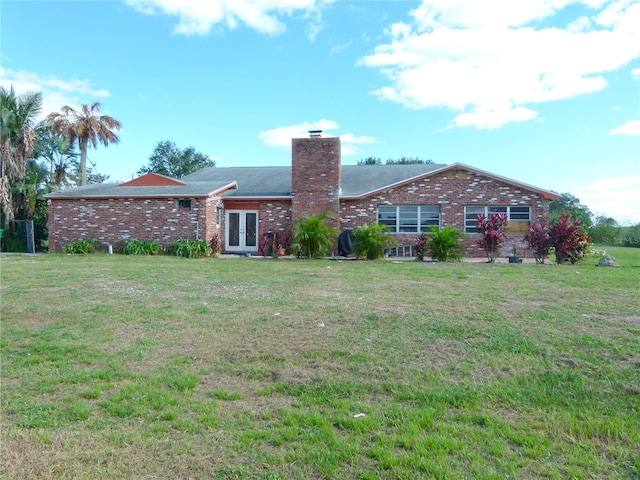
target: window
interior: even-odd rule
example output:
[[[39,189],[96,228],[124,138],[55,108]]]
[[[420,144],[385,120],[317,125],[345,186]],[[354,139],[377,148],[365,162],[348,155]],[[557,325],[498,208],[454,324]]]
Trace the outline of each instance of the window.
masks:
[[[224,215],[223,210],[221,207],[217,207],[216,210],[216,227],[220,228],[221,227],[223,215]]]
[[[386,205],[378,207],[378,223],[382,224],[388,227],[392,233],[414,233],[426,231],[433,226],[440,228],[440,206],[412,206],[408,205],[398,206],[392,206]]]
[[[191,209],[191,199],[179,199],[178,202],[178,207],[180,208]]]
[[[484,214],[487,216],[494,214],[501,213],[507,214],[508,221],[506,231],[512,233],[522,233],[528,231],[530,225],[531,215],[531,206],[467,206],[465,209],[465,218],[464,233],[478,233],[478,214]]]

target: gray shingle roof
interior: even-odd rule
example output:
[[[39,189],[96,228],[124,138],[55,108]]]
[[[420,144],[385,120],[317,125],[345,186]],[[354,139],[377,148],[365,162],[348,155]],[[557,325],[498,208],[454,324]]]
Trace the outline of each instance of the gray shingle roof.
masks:
[[[274,167],[237,167],[221,168],[215,167],[205,168],[180,179],[186,186],[118,186],[118,184],[93,184],[46,195],[47,198],[55,198],[172,197],[207,196],[233,183],[237,183],[237,188],[227,190],[222,196],[227,197],[290,197],[292,192],[291,166],[278,166]],[[342,166],[342,196],[350,197],[359,196],[423,175],[446,166],[442,164],[401,165],[359,166],[352,165]]]
[[[195,181],[207,181],[237,182],[238,188],[225,193],[225,197],[243,196],[255,197],[290,196],[292,192],[291,181],[291,166],[272,166],[270,167],[228,167],[224,168],[212,167],[205,168],[180,179],[188,183]]]
[[[350,197],[360,196],[402,182],[421,176],[433,171],[446,167],[446,164],[412,164],[408,165],[360,165],[356,166],[352,165],[342,167],[342,187],[341,196]]]
[[[291,166],[277,166],[275,167],[237,167],[223,168],[211,167],[200,170],[181,179],[186,185],[156,186],[118,186],[118,184],[94,184],[45,195],[45,198],[96,198],[137,197],[141,198],[168,197],[176,198],[193,197],[205,197],[217,192],[226,198],[247,198],[292,197]],[[361,197],[429,174],[436,171],[452,168],[464,168],[486,176],[542,194],[544,198],[552,200],[560,197],[555,193],[544,190],[462,164],[457,163],[450,165],[440,164],[390,165],[373,166],[369,165],[342,165],[341,198]]]
[[[92,184],[45,195],[45,198],[108,198],[125,197],[129,198],[140,197],[205,197],[226,186],[231,182],[217,181],[212,181],[206,182],[197,181],[189,182],[183,186],[122,186],[112,183]]]

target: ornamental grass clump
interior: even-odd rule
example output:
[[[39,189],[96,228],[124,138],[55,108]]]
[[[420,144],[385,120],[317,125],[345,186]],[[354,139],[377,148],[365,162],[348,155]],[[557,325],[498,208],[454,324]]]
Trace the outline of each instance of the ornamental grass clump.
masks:
[[[396,240],[389,235],[390,230],[384,225],[377,222],[371,224],[365,224],[353,230],[354,240],[353,248],[358,258],[364,257],[368,260],[374,260],[383,257],[385,248],[392,246],[397,244]]]

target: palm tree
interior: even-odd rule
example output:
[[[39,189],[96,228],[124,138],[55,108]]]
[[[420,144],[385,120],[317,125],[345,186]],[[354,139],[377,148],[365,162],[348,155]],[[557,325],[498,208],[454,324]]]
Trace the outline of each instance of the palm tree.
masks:
[[[11,186],[14,181],[25,175],[27,159],[33,155],[36,137],[35,126],[35,120],[42,107],[42,94],[38,92],[30,92],[16,97],[13,87],[8,90],[0,86],[0,198],[2,202],[2,209],[7,221],[13,220],[15,212],[13,202]]]
[[[77,167],[77,159],[79,155],[67,137],[53,133],[51,126],[48,125],[40,129],[35,149],[37,158],[44,158],[49,164],[49,177],[48,182],[52,187],[54,191],[59,191],[63,186],[67,186],[71,184],[69,179],[72,167]]]
[[[87,184],[87,150],[90,142],[95,149],[100,141],[105,147],[112,143],[119,143],[119,138],[115,132],[121,129],[121,123],[110,116],[98,114],[101,106],[100,102],[95,102],[90,106],[83,104],[80,111],[76,110],[69,106],[62,107],[62,113],[54,112],[47,116],[54,132],[66,136],[74,144],[77,140],[80,150],[81,186]]]

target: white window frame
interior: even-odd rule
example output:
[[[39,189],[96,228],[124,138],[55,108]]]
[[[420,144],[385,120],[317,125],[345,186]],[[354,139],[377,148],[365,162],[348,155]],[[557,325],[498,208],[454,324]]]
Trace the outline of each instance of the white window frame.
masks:
[[[477,215],[483,214],[487,216],[497,213],[506,213],[507,215],[508,222],[531,222],[531,205],[510,205],[506,206],[498,205],[490,206],[471,205],[465,206],[464,215],[464,233],[469,234],[473,234],[478,233],[478,224]],[[523,209],[527,209],[526,218],[524,218],[525,213]]]
[[[441,211],[439,205],[378,205],[377,219],[378,223],[385,225],[390,229],[392,234],[406,234],[419,233],[428,231],[431,226],[436,226],[439,230],[441,223]],[[389,212],[395,208],[395,213],[389,215],[388,219],[381,218],[381,210]],[[437,209],[437,223],[434,223],[435,213],[435,209]],[[415,213],[410,211],[415,208]],[[392,225],[391,219],[395,220]]]

